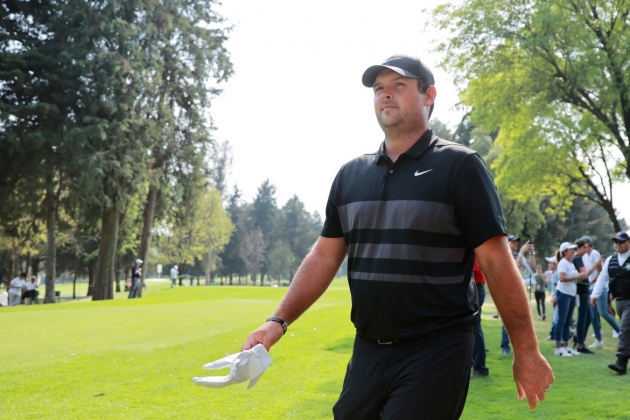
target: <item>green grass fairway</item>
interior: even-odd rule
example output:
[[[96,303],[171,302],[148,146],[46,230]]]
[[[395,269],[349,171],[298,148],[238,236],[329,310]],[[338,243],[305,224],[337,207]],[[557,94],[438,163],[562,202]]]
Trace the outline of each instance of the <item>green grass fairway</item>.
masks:
[[[170,289],[167,282],[151,282],[142,299],[126,300],[123,292],[113,301],[68,303],[0,308],[2,323],[2,357],[0,361],[0,418],[5,419],[115,419],[331,419],[332,407],[339,393],[352,346],[354,331],[349,319],[350,300],[346,280],[336,280],[320,301],[289,329],[288,333],[272,350],[273,364],[254,388],[248,390],[245,383],[218,390],[198,387],[190,380],[194,376],[225,374],[227,370],[210,372],[202,369],[203,364],[237,352],[248,333],[269,317],[287,289],[263,287],[182,287]],[[463,419],[630,419],[630,406],[627,402],[630,376],[617,376],[605,366],[613,360],[617,339],[612,339],[610,326],[604,326],[606,348],[595,355],[566,358],[553,356],[553,342],[541,340],[548,334],[549,322],[536,321],[541,347],[553,366],[557,379],[546,401],[531,413],[525,401],[518,401],[511,375],[511,359],[500,356],[500,322],[491,318],[495,311],[490,300],[484,307],[484,327],[491,377],[472,380]]]

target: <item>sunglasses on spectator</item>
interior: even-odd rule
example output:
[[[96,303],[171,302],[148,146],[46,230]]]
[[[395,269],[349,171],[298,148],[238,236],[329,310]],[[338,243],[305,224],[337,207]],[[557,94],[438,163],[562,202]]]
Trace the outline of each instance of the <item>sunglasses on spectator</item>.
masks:
[[[628,242],[626,241],[614,240],[613,242],[616,244],[622,244]]]

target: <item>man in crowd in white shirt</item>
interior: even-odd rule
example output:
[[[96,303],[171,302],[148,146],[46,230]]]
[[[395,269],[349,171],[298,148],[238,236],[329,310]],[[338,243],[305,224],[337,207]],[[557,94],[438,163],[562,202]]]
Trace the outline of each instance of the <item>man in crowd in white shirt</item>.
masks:
[[[620,319],[620,327],[619,342],[616,355],[617,357],[617,362],[607,365],[610,369],[622,374],[627,373],[627,365],[630,358],[630,261],[627,260],[630,255],[630,237],[626,232],[620,231],[612,238],[616,252],[613,256],[607,258],[602,268],[602,272],[596,282],[591,295],[591,305],[596,305],[603,290],[610,283],[610,290],[617,302],[617,309]]]
[[[170,277],[172,282],[171,284],[171,288],[172,288],[176,287],[176,283],[178,276],[179,272],[178,271],[178,267],[179,266],[175,265],[171,268],[170,273]]]
[[[39,283],[36,277],[32,275],[31,280],[25,283],[26,289],[24,303],[25,305],[29,305],[34,302],[39,303],[37,298],[38,294],[39,294],[37,290]]]
[[[593,248],[593,239],[589,236],[584,236],[579,239],[584,242],[585,253],[582,258],[585,267],[588,271],[601,258],[601,254]],[[590,348],[603,348],[604,345],[601,332],[601,323],[598,311],[596,307],[590,306],[591,315],[590,319],[594,330],[595,339],[594,343],[588,346]],[[595,269],[588,278],[590,284],[589,288],[589,292],[592,292],[595,283],[600,273],[600,270]],[[589,325],[586,325],[587,332]]]
[[[10,283],[8,294],[9,298],[8,306],[15,306],[20,304],[21,298],[22,289],[25,285],[26,273],[21,273],[18,277],[14,278]]]

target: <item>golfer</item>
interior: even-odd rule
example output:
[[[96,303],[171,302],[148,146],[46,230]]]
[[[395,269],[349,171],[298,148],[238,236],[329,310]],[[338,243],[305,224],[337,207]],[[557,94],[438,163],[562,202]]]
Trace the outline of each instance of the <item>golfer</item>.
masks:
[[[473,151],[461,145],[440,139],[431,132],[428,123],[436,96],[433,73],[418,58],[398,55],[367,69],[362,79],[364,85],[373,89],[375,114],[386,137],[377,152],[361,156],[345,164],[334,179],[327,205],[325,223],[320,237],[301,265],[288,292],[271,318],[248,336],[242,348],[246,351],[260,342],[268,349],[278,341],[294,321],[321,296],[331,282],[344,258],[348,256],[348,277],[352,300],[351,320],[356,328],[356,338],[340,396],[333,409],[335,419],[458,419],[463,411],[471,373],[475,317],[479,309],[472,269],[476,255],[494,300],[514,347],[513,374],[520,398],[526,397],[532,410],[555,380],[551,369],[539,350],[524,285],[509,248],[503,214],[494,183],[480,157]]]

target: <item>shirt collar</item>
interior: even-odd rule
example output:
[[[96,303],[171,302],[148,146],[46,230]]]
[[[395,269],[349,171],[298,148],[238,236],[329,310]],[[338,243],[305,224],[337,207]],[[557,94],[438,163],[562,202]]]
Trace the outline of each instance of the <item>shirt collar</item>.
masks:
[[[438,137],[431,132],[433,131],[429,129],[406,151],[400,155],[406,155],[412,158],[417,158],[421,156],[433,143],[437,141]],[[387,157],[385,143],[384,140],[381,144],[377,153],[377,164]]]
[[[618,259],[623,260],[627,260],[630,255],[630,250],[629,250],[624,253],[617,253],[618,255]]]

